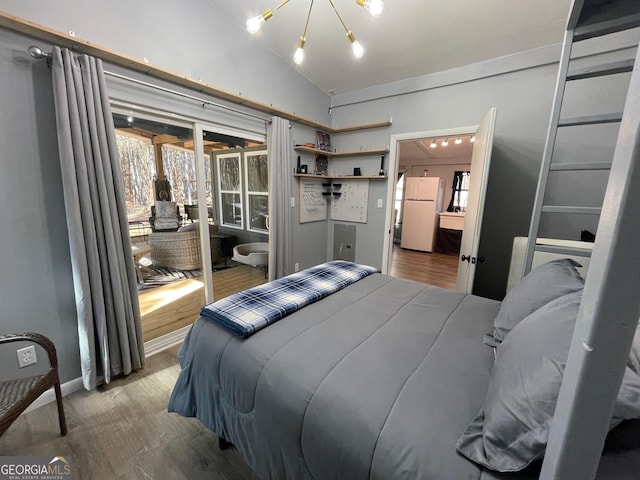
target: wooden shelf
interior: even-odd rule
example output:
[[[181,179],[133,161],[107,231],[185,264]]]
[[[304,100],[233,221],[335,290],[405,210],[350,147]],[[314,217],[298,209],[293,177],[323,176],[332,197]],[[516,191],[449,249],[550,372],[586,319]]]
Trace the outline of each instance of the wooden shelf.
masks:
[[[77,53],[84,53],[101,59],[106,62],[113,64],[199,92],[268,114],[277,116],[329,133],[341,133],[386,127],[392,125],[392,119],[388,120],[336,128],[321,123],[275,107],[271,104],[252,99],[241,94],[208,84],[198,79],[187,77],[183,74],[174,72],[129,55],[107,48],[68,34],[5,12],[0,12],[0,27],[13,31],[62,47],[66,47]]]
[[[306,178],[325,179],[343,179],[347,180],[368,179],[374,180],[379,179],[385,179],[389,178],[386,175],[382,176],[378,175],[372,176],[361,175],[363,176],[343,175],[337,175],[329,176],[325,175],[305,174],[294,174],[294,177]]]
[[[333,152],[302,146],[297,146],[293,149],[299,152],[303,152],[311,154],[321,154],[325,155],[329,158],[348,157],[358,156],[379,155],[388,153],[388,149],[379,149],[361,150],[353,151]]]

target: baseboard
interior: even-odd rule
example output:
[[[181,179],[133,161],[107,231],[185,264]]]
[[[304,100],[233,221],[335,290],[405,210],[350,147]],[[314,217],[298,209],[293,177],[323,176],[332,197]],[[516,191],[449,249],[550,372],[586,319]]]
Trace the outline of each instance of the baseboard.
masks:
[[[145,350],[145,357],[149,357],[153,355],[176,345],[182,343],[190,329],[192,325],[188,325],[179,329],[166,334],[160,337],[147,341],[144,346]]]
[[[27,413],[40,407],[47,404],[55,401],[55,393],[52,387],[43,393],[40,397],[31,404],[23,413]],[[70,381],[61,384],[61,392],[63,397],[68,395],[76,391],[83,389],[82,377],[78,377]]]
[[[188,325],[179,329],[152,340],[145,342],[145,357],[149,357],[178,344],[183,341],[191,327],[192,326]],[[24,413],[26,413],[47,404],[55,401],[55,395],[53,387],[45,392],[26,409]],[[78,377],[62,384],[61,385],[61,391],[63,397],[84,388],[83,386],[82,377]]]

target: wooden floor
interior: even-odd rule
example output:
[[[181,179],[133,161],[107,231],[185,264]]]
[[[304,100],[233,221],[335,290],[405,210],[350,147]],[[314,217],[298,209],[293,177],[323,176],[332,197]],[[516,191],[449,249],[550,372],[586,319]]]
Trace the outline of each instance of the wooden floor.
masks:
[[[63,456],[72,463],[72,478],[97,480],[162,479],[191,479],[258,480],[234,448],[219,451],[217,444],[217,436],[195,420],[167,412],[168,400],[179,371],[176,355],[179,347],[174,347],[148,358],[146,367],[97,391],[79,391],[65,397],[64,402],[69,432],[66,437],[60,437],[55,403],[51,403],[19,417],[0,439],[0,456]]]
[[[413,280],[449,289],[455,289],[456,285],[458,262],[458,257],[456,256],[437,253],[429,253],[403,249],[394,245],[392,253],[392,260],[389,274],[395,277]]]
[[[20,417],[0,439],[0,455],[61,456],[71,460],[74,479],[194,479],[257,480],[234,447],[221,452],[217,446],[217,436],[201,425],[198,421],[167,412],[168,399],[179,373],[176,346],[148,358],[145,368],[96,391],[78,391],[64,398],[69,434],[60,438],[55,403],[48,404]],[[140,292],[145,340],[164,332],[192,323],[204,301],[202,280],[192,279]],[[454,288],[458,257],[397,249],[393,250],[391,275],[420,281],[448,288]],[[265,281],[263,271],[249,266],[239,266],[214,273],[216,299]]]
[[[204,295],[204,284],[202,276],[197,278],[178,281],[165,285],[139,292],[139,299],[144,342],[150,340],[193,323],[205,302]],[[216,300],[223,298],[231,294],[266,282],[264,269],[238,264],[230,268],[213,272],[214,296]]]

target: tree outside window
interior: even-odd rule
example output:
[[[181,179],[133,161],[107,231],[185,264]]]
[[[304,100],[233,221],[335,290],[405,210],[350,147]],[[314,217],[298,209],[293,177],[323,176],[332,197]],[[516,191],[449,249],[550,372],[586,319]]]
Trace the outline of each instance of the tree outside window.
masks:
[[[135,135],[125,134],[118,132],[116,136],[116,143],[118,148],[128,219],[131,222],[147,221],[150,214],[150,207],[154,202],[153,179],[157,174],[155,166],[153,147],[150,140]]]

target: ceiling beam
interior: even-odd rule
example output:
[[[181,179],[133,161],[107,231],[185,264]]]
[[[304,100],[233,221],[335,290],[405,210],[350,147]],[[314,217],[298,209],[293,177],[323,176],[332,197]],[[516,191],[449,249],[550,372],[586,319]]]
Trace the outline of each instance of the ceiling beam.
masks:
[[[159,135],[154,135],[152,138],[152,142],[154,145],[163,144],[171,144],[180,142],[179,138],[173,135],[167,134],[161,134]]]

